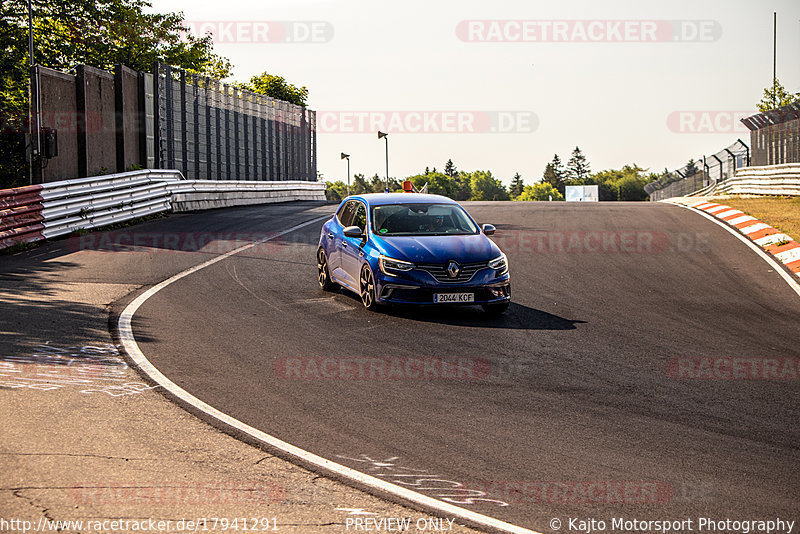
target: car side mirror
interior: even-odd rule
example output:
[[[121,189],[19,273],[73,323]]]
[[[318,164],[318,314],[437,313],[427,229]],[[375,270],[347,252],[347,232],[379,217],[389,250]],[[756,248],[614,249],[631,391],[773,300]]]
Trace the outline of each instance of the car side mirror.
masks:
[[[359,239],[363,238],[363,233],[359,226],[349,226],[344,228],[343,233],[345,237],[355,238]]]
[[[485,235],[489,236],[495,234],[496,229],[494,225],[489,224],[485,224],[483,225],[482,226],[482,230]]]

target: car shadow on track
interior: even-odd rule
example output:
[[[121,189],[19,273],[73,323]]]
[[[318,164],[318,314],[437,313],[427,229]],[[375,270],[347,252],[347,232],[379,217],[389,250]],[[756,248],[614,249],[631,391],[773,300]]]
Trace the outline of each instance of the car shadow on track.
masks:
[[[575,330],[577,325],[588,321],[568,319],[518,303],[512,302],[506,312],[499,316],[493,316],[486,314],[479,306],[398,306],[385,306],[374,312],[396,318],[429,323],[455,326],[520,330]],[[351,299],[359,308],[361,304],[359,297],[342,289],[339,293],[342,298]]]
[[[391,308],[383,312],[401,318],[425,322],[457,326],[522,330],[571,330],[576,328],[575,324],[581,324],[587,321],[568,319],[521,304],[512,302],[509,308],[504,314],[497,316],[487,315],[480,307],[449,307]]]

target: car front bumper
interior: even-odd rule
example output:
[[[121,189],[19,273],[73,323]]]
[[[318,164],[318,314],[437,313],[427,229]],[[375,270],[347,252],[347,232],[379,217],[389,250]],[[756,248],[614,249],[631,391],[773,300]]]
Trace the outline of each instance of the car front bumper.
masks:
[[[511,300],[510,277],[508,273],[498,276],[494,270],[485,269],[474,276],[470,281],[462,283],[438,283],[431,277],[427,276],[431,281],[426,280],[425,274],[411,273],[407,276],[390,276],[380,271],[376,272],[376,293],[378,301],[383,304],[446,305],[476,305],[498,303]],[[433,295],[439,293],[474,293],[474,301],[459,303],[435,303]]]

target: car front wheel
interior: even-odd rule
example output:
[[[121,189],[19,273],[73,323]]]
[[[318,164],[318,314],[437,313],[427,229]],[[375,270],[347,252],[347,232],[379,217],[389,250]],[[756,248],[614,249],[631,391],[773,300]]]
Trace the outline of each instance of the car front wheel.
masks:
[[[318,266],[318,281],[321,289],[325,291],[331,291],[335,288],[335,284],[331,279],[328,267],[327,259],[325,255],[324,250],[320,247],[317,254]]]
[[[375,284],[373,275],[369,267],[365,264],[361,271],[360,280],[360,285],[361,299],[364,307],[370,310],[375,310],[378,306],[376,295]]]

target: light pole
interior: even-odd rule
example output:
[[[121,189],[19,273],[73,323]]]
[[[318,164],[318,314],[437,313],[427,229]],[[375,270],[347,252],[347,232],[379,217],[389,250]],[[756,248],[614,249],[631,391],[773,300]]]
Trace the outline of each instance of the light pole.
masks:
[[[388,133],[383,133],[385,132],[378,131],[378,139],[384,139],[386,143],[386,187],[385,192],[387,193],[389,192],[388,159]]]
[[[347,159],[347,196],[350,196],[350,164],[349,166],[350,160],[349,161],[350,155],[342,152],[341,155],[341,159]]]

